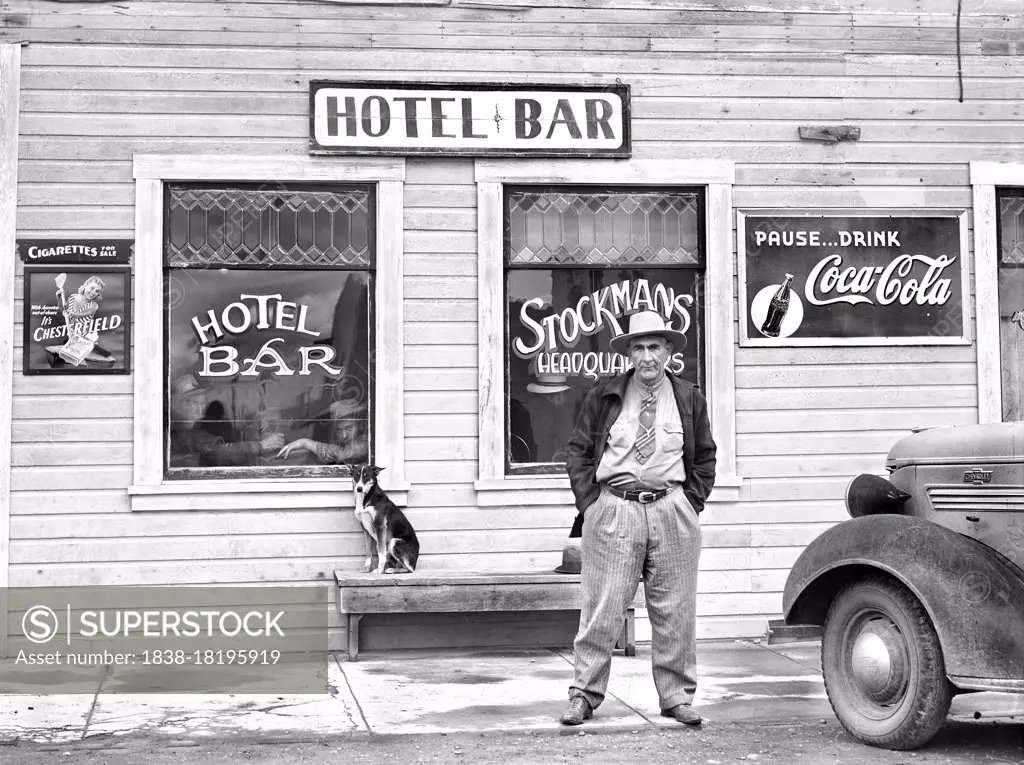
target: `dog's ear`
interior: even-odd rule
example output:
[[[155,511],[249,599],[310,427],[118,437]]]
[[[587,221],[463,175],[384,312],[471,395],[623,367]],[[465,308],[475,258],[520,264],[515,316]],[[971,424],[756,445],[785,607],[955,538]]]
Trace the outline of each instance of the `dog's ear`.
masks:
[[[375,476],[380,475],[378,474],[386,468],[380,467],[374,467],[374,474]]]

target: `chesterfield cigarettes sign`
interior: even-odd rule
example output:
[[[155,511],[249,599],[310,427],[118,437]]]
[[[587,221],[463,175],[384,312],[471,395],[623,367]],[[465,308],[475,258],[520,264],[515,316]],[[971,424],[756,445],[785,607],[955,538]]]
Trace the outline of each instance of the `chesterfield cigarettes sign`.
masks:
[[[924,213],[920,215],[786,215],[739,213],[740,270],[741,342],[745,345],[842,345],[967,343],[967,300],[966,227],[965,214]]]
[[[526,156],[583,156],[630,157],[629,104],[630,93],[628,85],[577,87],[541,85],[442,85],[390,83],[348,83],[311,81],[310,152],[314,154],[429,154]]]
[[[88,268],[40,268],[28,266],[24,270],[23,368],[24,374],[128,374],[130,370],[130,316],[131,294],[130,270],[126,267],[106,269]]]

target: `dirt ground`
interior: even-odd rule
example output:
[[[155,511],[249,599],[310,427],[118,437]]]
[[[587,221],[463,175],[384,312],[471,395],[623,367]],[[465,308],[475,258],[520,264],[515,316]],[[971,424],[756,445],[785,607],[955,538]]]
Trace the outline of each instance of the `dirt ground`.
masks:
[[[383,737],[360,735],[315,741],[287,740],[265,741],[237,739],[214,741],[179,740],[157,737],[98,737],[66,746],[22,744],[0,747],[0,763],[15,765],[50,765],[54,763],[105,765],[240,763],[251,765],[283,765],[287,763],[318,765],[445,763],[586,763],[590,765],[681,763],[697,765],[734,765],[739,762],[781,765],[819,765],[873,763],[892,765],[966,763],[1024,763],[1024,724],[972,723],[949,723],[927,748],[914,752],[893,752],[864,747],[852,741],[834,719],[791,726],[740,725],[706,725],[703,729],[631,730],[612,732],[587,732],[586,727],[521,734],[439,734]]]

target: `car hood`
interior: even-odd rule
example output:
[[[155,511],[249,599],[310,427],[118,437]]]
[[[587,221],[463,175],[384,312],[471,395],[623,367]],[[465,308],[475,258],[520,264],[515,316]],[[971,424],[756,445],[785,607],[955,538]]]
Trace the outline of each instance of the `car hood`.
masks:
[[[934,428],[915,433],[900,440],[890,450],[886,463],[890,470],[913,465],[1009,462],[1024,460],[1024,422],[1011,422]]]

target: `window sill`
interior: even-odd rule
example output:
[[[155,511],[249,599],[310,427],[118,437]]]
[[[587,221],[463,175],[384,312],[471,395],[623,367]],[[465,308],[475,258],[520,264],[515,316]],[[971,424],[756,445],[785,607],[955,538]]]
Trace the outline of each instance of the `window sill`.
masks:
[[[334,480],[300,480],[266,481],[258,479],[225,481],[184,481],[168,482],[153,486],[135,485],[128,488],[132,511],[214,511],[342,508],[352,506],[352,480],[345,478]],[[409,484],[394,488],[384,485],[389,497],[399,506],[407,506]]]
[[[523,476],[494,479],[477,480],[474,484],[477,494],[477,504],[482,507],[525,505],[573,505],[575,500],[571,490],[568,477]],[[739,501],[743,485],[743,478],[735,475],[721,475],[716,478],[716,485],[707,501],[710,503]]]

